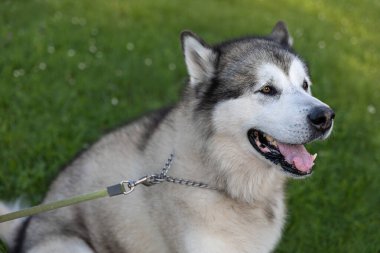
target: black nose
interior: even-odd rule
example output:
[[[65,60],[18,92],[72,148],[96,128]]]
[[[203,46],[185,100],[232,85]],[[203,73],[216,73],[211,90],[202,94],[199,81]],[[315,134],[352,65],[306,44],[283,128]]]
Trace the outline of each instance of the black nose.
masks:
[[[334,120],[335,115],[334,111],[328,107],[316,107],[311,110],[311,111],[307,116],[312,126],[314,127],[318,130],[323,131],[327,130],[331,127],[332,123],[333,118]]]

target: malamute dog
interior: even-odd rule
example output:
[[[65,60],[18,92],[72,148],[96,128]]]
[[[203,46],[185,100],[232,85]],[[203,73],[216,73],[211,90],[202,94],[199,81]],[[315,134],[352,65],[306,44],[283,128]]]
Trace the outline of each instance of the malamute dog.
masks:
[[[292,50],[292,40],[284,22],[277,22],[270,35],[263,37],[245,37],[210,46],[194,33],[187,31],[181,35],[184,56],[189,76],[189,81],[179,102],[174,106],[157,111],[141,118],[103,137],[61,172],[51,186],[44,203],[97,190],[125,179],[136,179],[144,176],[158,173],[171,153],[175,155],[169,172],[170,176],[206,183],[219,190],[204,189],[166,182],[149,187],[142,186],[126,197],[108,198],[85,203],[34,216],[23,221],[0,224],[0,230],[15,252],[30,253],[72,252],[81,253],[121,253],[126,252],[153,253],[214,253],[271,252],[280,239],[285,217],[284,185],[288,178],[302,178],[310,176],[316,155],[310,155],[303,145],[313,141],[328,138],[333,126],[334,113],[327,105],[311,95],[311,81],[306,63]]]

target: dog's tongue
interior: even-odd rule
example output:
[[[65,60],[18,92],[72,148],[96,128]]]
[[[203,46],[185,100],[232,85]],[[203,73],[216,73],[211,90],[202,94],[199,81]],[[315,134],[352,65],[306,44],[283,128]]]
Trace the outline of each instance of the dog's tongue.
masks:
[[[299,171],[305,172],[309,172],[313,166],[314,164],[315,157],[311,156],[303,145],[294,145],[286,144],[278,142],[278,147],[281,153],[285,158],[285,159],[289,164],[293,164]]]

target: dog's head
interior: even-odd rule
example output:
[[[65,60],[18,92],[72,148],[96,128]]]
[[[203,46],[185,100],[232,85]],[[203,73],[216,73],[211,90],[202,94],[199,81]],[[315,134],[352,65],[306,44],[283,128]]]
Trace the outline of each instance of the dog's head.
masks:
[[[219,138],[219,143],[232,152],[239,152],[255,156],[293,177],[301,177],[311,174],[315,158],[305,149],[304,144],[320,139],[328,138],[333,126],[334,112],[325,104],[311,95],[311,81],[307,66],[291,49],[292,40],[284,22],[278,22],[269,36],[263,37],[247,37],[229,41],[213,46],[209,46],[198,36],[190,32],[183,32],[181,38],[188,72],[190,77],[189,84],[196,102],[195,115],[208,115],[211,127],[211,135],[215,138]]]

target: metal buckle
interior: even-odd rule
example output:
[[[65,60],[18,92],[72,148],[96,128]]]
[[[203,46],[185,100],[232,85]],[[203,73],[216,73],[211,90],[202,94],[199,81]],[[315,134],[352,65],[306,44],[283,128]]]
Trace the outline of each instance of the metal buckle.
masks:
[[[122,189],[122,193],[125,195],[127,195],[132,192],[135,188],[135,183],[132,181],[131,181],[127,180],[129,181],[121,181],[120,185]],[[128,187],[128,191],[127,189]]]

